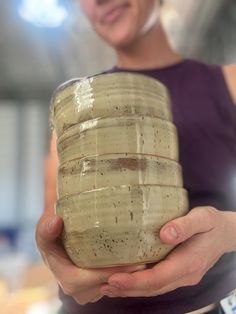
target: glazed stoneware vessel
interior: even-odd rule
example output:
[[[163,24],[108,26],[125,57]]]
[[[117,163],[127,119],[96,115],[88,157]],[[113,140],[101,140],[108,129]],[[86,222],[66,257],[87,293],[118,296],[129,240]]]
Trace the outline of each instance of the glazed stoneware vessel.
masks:
[[[141,116],[157,117],[166,120],[172,120],[172,115],[170,106],[169,95],[167,91],[162,84],[145,76],[126,73],[118,73],[114,74],[102,75],[87,79],[76,79],[65,83],[58,88],[54,93],[52,100],[52,113],[56,122],[55,126],[56,132],[58,136],[62,135],[66,129],[81,122],[91,120],[98,118],[140,115]],[[125,98],[129,100],[127,102]]]
[[[81,267],[90,268],[107,266],[120,265],[143,263],[148,263],[161,260],[174,246],[163,245],[159,239],[159,231],[162,225],[174,218],[181,216],[188,208],[186,191],[182,188],[153,185],[135,185],[130,186],[122,185],[123,186],[108,187],[84,192],[65,197],[59,200],[57,204],[57,212],[63,218],[65,225],[64,241],[66,249],[73,262]]]
[[[71,160],[62,164],[59,169],[58,176],[58,194],[60,198],[90,190],[91,188],[96,189],[109,186],[113,186],[115,181],[116,186],[123,185],[151,185],[151,184],[177,187],[182,186],[182,176],[181,167],[177,162],[168,159],[150,155],[136,154],[129,154],[108,154]]]
[[[175,160],[178,158],[178,148],[176,134],[176,129],[172,123],[158,118],[139,116],[107,118],[99,118],[94,120],[90,120],[74,126],[70,127],[63,135],[58,138],[58,148],[59,160],[62,163],[71,159],[94,155],[98,155],[110,153],[135,153],[148,154],[160,156]]]
[[[174,247],[160,243],[159,232],[164,223],[188,213],[188,197],[183,185],[181,166],[178,162],[178,141],[176,128],[173,123],[169,95],[166,87],[159,82],[143,75],[126,72],[100,75],[95,77],[73,80],[62,85],[55,92],[52,99],[52,120],[57,136],[57,148],[59,160],[58,179],[57,183],[58,199],[55,212],[64,220],[64,230],[62,238],[66,250],[72,261],[80,267],[87,268],[109,267],[113,266],[156,262],[162,260]]]

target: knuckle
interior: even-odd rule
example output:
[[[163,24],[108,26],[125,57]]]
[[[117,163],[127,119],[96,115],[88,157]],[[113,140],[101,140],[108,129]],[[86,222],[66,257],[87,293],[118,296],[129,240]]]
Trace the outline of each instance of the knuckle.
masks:
[[[76,302],[81,305],[86,305],[90,303],[95,303],[103,296],[99,295],[99,296],[97,295],[96,297],[92,297],[88,295],[86,297],[83,295],[78,295],[78,293],[75,297],[75,294],[73,297]]]
[[[74,298],[77,303],[81,305],[85,305],[89,303],[90,302],[86,300],[83,298],[77,297],[75,298]]]
[[[71,284],[67,284],[69,283],[62,285],[62,289],[64,293],[65,294],[70,296],[74,296],[76,294],[77,290],[75,285]]]
[[[205,206],[205,210],[209,216],[214,216],[215,215],[217,211],[216,208],[215,208],[211,206],[207,206],[206,208]]]
[[[215,216],[217,212],[217,211],[214,207],[210,206],[205,206],[207,207],[203,207],[200,209],[200,213],[205,220],[207,214],[207,218],[211,219],[214,218],[215,218]]]
[[[202,278],[203,277],[199,276],[196,275],[194,276],[189,280],[188,285],[193,286],[197,285],[198,284],[199,284]]]
[[[100,295],[98,296],[91,301],[90,303],[95,303],[99,300],[101,299],[102,295]]]
[[[79,280],[77,275],[74,274],[70,274],[66,279],[63,275],[61,282],[62,289],[64,293],[73,297],[80,298],[79,292],[80,294],[84,289],[82,288],[84,288]]]

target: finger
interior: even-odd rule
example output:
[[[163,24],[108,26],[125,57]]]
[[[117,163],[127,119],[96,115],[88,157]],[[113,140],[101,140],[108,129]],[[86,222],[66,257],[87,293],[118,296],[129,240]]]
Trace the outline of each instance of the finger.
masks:
[[[80,272],[79,277],[80,283],[84,288],[88,288],[91,287],[91,282],[95,285],[104,284],[102,283],[107,283],[111,275],[122,272],[123,273],[129,273],[145,269],[146,265],[140,265],[136,266],[116,267],[109,268],[91,269],[81,269]]]
[[[132,274],[118,273],[111,276],[108,281],[110,288],[111,287],[119,288],[117,289],[125,291],[126,295],[142,295],[146,291],[145,295],[149,295],[151,291],[156,291],[162,289],[167,286],[176,281],[180,280],[186,276],[190,276],[198,271],[200,267],[201,262],[195,254],[191,254],[192,246],[185,243],[170,253],[168,257],[163,261],[159,263],[154,267],[143,271],[139,271]],[[103,292],[109,288],[108,286],[103,286],[101,291]]]
[[[122,267],[118,267],[99,269],[83,269],[72,265],[72,267],[63,267],[64,271],[57,274],[58,278],[62,278],[59,281],[64,292],[66,294],[73,296],[77,295],[78,296],[77,300],[81,299],[83,303],[84,297],[82,299],[81,296],[87,295],[86,302],[87,304],[87,300],[91,300],[91,291],[94,291],[95,287],[95,295],[94,299],[99,298],[101,293],[100,288],[101,285],[108,282],[108,278],[113,274],[119,271],[127,272],[134,271],[138,269],[143,269],[146,265],[138,266]]]
[[[119,288],[113,286],[107,285],[103,285],[101,288],[101,293],[102,293],[107,296],[112,297],[150,297],[164,294],[172,291],[180,287],[182,287],[195,285],[199,282],[191,275],[189,275],[175,281],[174,281],[163,287],[155,290],[147,289],[142,290],[142,289],[127,290],[123,290]]]
[[[63,222],[60,217],[54,216],[48,216],[42,218],[39,222],[36,232],[36,237],[37,245],[46,264],[52,271],[57,278],[61,274],[63,274],[65,270],[64,267],[68,267],[75,268],[74,264],[70,260],[61,242],[60,237],[61,233],[63,229]]]
[[[62,245],[59,237],[60,237],[63,227],[63,222],[60,217],[55,216],[50,217],[43,217],[38,225],[37,232],[37,243],[43,257],[46,263],[60,282],[65,282],[64,274],[66,272],[68,280],[66,280],[67,286],[72,287],[77,287],[78,291],[85,289],[90,289],[92,284],[92,286],[107,282],[109,277],[113,274],[117,272],[131,272],[143,269],[145,268],[145,265],[132,266],[120,267],[116,267],[96,269],[82,269],[74,265],[68,256],[63,246]]]
[[[36,233],[36,237],[37,243],[40,249],[46,250],[46,251],[51,249],[51,247],[54,247],[55,240],[57,240],[62,232],[63,228],[63,222],[61,218],[55,215],[51,216],[42,217],[39,222],[37,228]]]
[[[88,303],[95,302],[102,298],[104,296],[101,292],[100,289],[100,285],[94,287],[87,290],[79,291],[79,292],[73,295],[73,297],[79,304],[84,305]]]
[[[138,269],[143,269],[146,265],[141,265],[143,266],[118,267],[99,269],[82,269],[75,266],[71,267],[64,268],[64,272],[58,274],[58,278],[59,276],[63,277],[61,281],[61,285],[63,290],[66,294],[74,296],[78,294],[78,300],[85,300],[84,295],[87,295],[86,302],[91,299],[91,291],[95,291],[96,297],[99,297],[101,293],[100,288],[101,285],[108,282],[108,278],[113,274],[119,271],[127,272],[134,271]],[[64,276],[66,272],[66,277]]]
[[[185,216],[176,219],[169,222],[161,229],[160,234],[160,238],[163,243],[170,244],[178,244],[185,241],[190,238],[195,234],[207,232],[211,230],[215,227],[215,220],[217,212],[214,208],[208,207],[198,207],[193,209]]]
[[[135,292],[135,294],[145,290],[156,290],[161,287],[162,287],[171,280],[176,279],[172,277],[176,269],[176,265],[170,261],[164,261],[159,264],[154,267],[154,268],[136,272],[134,273],[117,273],[111,276],[108,280],[109,286],[117,288],[124,291],[130,291]],[[106,291],[107,286],[102,287],[102,291]],[[174,275],[178,278],[177,274]]]

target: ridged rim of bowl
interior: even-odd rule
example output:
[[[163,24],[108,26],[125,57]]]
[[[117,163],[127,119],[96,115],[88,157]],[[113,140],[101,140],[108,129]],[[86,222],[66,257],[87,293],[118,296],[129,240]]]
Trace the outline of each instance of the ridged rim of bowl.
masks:
[[[168,125],[170,129],[174,130],[175,133],[177,133],[177,129],[175,125],[171,122],[160,118],[154,117],[135,115],[131,115],[133,116],[129,116],[109,117],[103,117],[87,120],[83,122],[79,123],[67,128],[65,133],[61,135],[57,138],[57,144],[61,144],[64,140],[71,138],[75,134],[68,136],[68,132],[74,129],[78,129],[82,128],[82,125],[84,125],[88,124],[88,126],[83,128],[83,129],[75,133],[79,134],[78,133],[80,134],[88,130],[96,128],[98,123],[101,122],[108,120],[117,120],[118,123],[121,123],[123,118],[124,122],[125,120],[136,121],[134,120],[141,121],[149,121],[153,120],[156,121],[162,121],[160,122]],[[115,127],[114,123],[111,127]],[[119,126],[119,125],[120,124],[116,125]]]
[[[99,82],[100,81],[104,80],[111,81],[111,77],[116,77],[120,79],[120,77],[132,77],[134,81],[136,78],[138,82],[139,81],[144,80],[142,85],[146,85],[150,86],[150,82],[153,86],[156,86],[160,88],[165,91],[165,94],[168,95],[168,91],[166,86],[164,84],[157,80],[149,76],[143,74],[130,72],[116,72],[114,73],[103,73],[92,77],[88,77],[76,78],[70,80],[63,83],[55,89],[52,95],[51,102],[52,107],[54,107],[59,100],[60,94],[68,88],[69,88],[76,84],[79,84],[87,82],[91,84],[95,81]],[[146,84],[144,84],[145,81]]]

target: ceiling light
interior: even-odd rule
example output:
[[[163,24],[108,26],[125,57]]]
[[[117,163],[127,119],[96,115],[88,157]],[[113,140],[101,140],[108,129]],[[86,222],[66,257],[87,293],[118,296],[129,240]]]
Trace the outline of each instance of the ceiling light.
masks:
[[[67,12],[66,8],[59,4],[59,0],[22,0],[18,10],[21,17],[28,22],[29,22],[38,27],[44,27],[53,28],[61,26],[68,16],[68,12]]]

